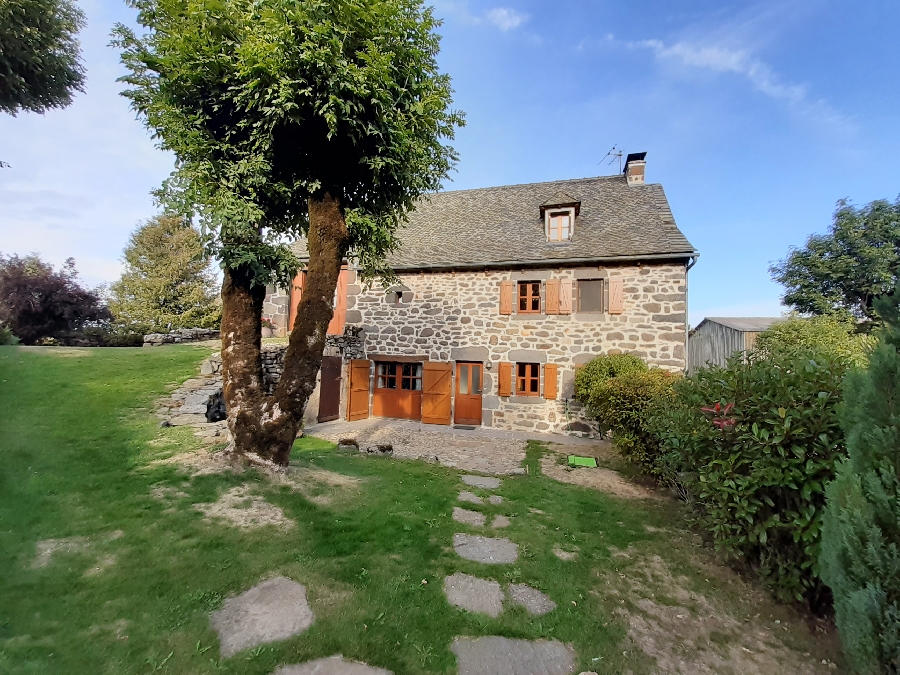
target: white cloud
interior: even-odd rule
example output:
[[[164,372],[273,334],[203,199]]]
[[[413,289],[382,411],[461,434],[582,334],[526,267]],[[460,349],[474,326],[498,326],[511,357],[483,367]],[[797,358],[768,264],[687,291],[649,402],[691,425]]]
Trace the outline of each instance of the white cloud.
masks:
[[[508,7],[498,7],[490,9],[482,13],[474,13],[470,11],[467,1],[457,2],[453,0],[444,0],[435,2],[437,9],[448,15],[451,15],[465,23],[472,25],[492,25],[504,32],[515,29],[527,21],[528,16]]]
[[[500,7],[486,11],[486,16],[489,21],[505,32],[516,28],[527,20],[527,16],[519,13],[510,8]]]

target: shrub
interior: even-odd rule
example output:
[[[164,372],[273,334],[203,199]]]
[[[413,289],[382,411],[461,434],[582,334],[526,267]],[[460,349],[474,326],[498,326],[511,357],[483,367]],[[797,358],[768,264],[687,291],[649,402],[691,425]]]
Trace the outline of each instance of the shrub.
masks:
[[[597,418],[602,428],[611,430],[617,447],[624,457],[639,464],[645,472],[654,475],[659,448],[658,440],[647,430],[647,419],[652,406],[658,401],[671,398],[676,375],[657,368],[622,373],[609,379],[596,391],[589,409]]]
[[[0,325],[0,345],[13,345],[17,343],[17,340],[10,329],[4,326]]]
[[[638,356],[631,354],[609,354],[596,356],[588,363],[577,370],[574,384],[575,390],[575,396],[580,402],[589,407],[593,405],[595,397],[599,395],[603,385],[611,378],[627,373],[644,371],[648,370],[647,364]]]
[[[70,258],[59,271],[54,271],[53,267],[33,255],[22,258],[15,256],[7,257],[0,255],[0,324],[5,325],[25,344],[37,344],[45,338],[61,339],[65,336],[95,322],[108,321],[111,317],[97,294],[78,285],[74,260]]]
[[[821,353],[830,353],[837,357],[844,358],[856,366],[865,367],[870,353],[874,347],[876,340],[870,335],[857,332],[857,326],[850,316],[827,315],[805,318],[794,315],[776,324],[758,335],[754,348],[760,354],[765,355],[802,348],[813,349]]]
[[[664,406],[656,406],[647,424],[660,443],[660,455],[655,472],[678,485],[693,503],[699,523],[709,534],[718,548],[745,562],[783,599],[806,599],[816,610],[826,597],[818,573],[818,556],[825,499],[824,486],[833,477],[836,460],[845,454],[837,410],[848,360],[812,349],[798,349],[787,352],[775,352],[764,358],[752,351],[745,363],[738,354],[724,367],[707,368],[675,383],[675,397]]]
[[[821,558],[822,578],[833,591],[836,621],[845,650],[854,669],[861,673],[900,673],[900,412],[900,309],[896,304],[900,295],[897,291],[891,306],[889,299],[876,300],[876,309],[884,321],[884,328],[879,345],[874,352],[867,372],[853,373],[847,378],[842,422],[847,438],[848,459],[839,464],[836,479],[828,485]]]

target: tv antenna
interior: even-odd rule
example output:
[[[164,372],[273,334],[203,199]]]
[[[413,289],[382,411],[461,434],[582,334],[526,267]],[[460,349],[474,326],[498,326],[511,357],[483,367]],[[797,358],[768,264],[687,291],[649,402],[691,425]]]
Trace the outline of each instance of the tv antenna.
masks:
[[[608,152],[601,161],[598,165],[603,163],[608,157],[609,159],[606,165],[612,165],[618,158],[619,169],[619,173],[623,172],[622,171],[622,159],[624,154],[622,150],[615,144]]]

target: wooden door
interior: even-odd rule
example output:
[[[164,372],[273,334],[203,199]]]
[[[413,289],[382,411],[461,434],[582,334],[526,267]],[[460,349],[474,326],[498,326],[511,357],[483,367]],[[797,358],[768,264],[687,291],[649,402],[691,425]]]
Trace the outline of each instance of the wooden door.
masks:
[[[317,421],[320,423],[334,420],[339,418],[340,405],[342,357],[330,356],[325,356],[322,361],[320,372],[320,397]]]
[[[456,372],[456,391],[454,420],[456,424],[480,425],[482,420],[482,363],[458,362]]]
[[[422,408],[422,364],[413,362],[376,362],[375,377],[375,385],[372,398],[372,415],[376,417],[385,417],[403,419],[420,420]]]
[[[426,424],[436,424],[449,425],[451,421],[451,393],[452,367],[451,363],[425,362],[423,366],[423,373],[422,412],[421,421]]]
[[[348,407],[347,420],[352,421],[368,418],[369,414],[369,386],[370,364],[369,360],[351,360],[350,365]]]

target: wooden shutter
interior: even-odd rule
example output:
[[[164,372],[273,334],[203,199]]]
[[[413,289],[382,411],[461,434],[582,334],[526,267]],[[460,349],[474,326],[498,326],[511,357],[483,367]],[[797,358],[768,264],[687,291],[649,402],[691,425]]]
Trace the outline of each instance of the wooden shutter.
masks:
[[[610,279],[609,284],[609,314],[622,314],[624,310],[624,296],[623,281],[620,279]]]
[[[560,279],[551,279],[546,282],[546,289],[545,312],[548,315],[560,313]]]
[[[571,279],[564,279],[560,280],[559,297],[559,314],[571,314],[573,306],[573,284]]]
[[[343,269],[340,271],[336,289],[334,313],[328,327],[327,334],[338,335],[343,333],[346,317],[347,291],[348,269]]]
[[[307,271],[300,271],[296,276],[292,282],[289,291],[289,312],[288,331],[292,331],[297,314],[298,307],[302,296],[306,278]]]
[[[348,421],[353,421],[368,418],[369,414],[369,386],[370,364],[369,360],[351,360],[349,366],[350,374],[349,381],[348,412],[347,417]]]
[[[501,281],[500,292],[500,314],[505,315],[511,315],[513,306],[513,292],[514,286],[512,281],[508,280]]]
[[[512,364],[508,362],[501,362],[498,366],[498,396],[507,396],[507,397],[512,395]]]
[[[557,397],[557,380],[558,368],[557,364],[546,364],[544,367],[544,398],[548,400],[555,400]]]
[[[423,365],[422,384],[422,400],[421,421],[425,424],[436,424],[449,425],[451,421],[451,398],[452,364],[426,361]]]

